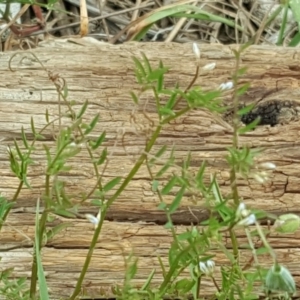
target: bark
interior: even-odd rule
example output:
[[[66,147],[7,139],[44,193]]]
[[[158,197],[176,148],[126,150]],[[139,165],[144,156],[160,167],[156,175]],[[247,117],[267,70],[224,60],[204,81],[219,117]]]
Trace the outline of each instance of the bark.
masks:
[[[154,101],[150,93],[142,97],[140,105],[136,108],[130,96],[130,90],[139,91],[134,77],[132,56],[139,56],[142,50],[154,65],[160,60],[172,68],[166,77],[166,86],[171,87],[177,82],[183,87],[187,87],[193,77],[197,63],[190,44],[179,45],[175,44],[150,43],[144,44],[131,43],[116,46],[103,43],[97,46],[75,45],[71,43],[56,42],[49,46],[20,54],[11,60],[12,73],[7,64],[14,53],[3,53],[0,58],[1,79],[0,92],[0,131],[2,139],[0,147],[0,191],[9,199],[14,195],[18,182],[10,171],[6,146],[13,146],[13,139],[20,139],[22,125],[29,140],[32,139],[29,118],[33,117],[37,132],[46,124],[45,111],[48,110],[50,120],[58,116],[58,98],[53,82],[59,75],[68,85],[68,99],[76,101],[75,108],[79,109],[86,99],[90,102],[85,120],[90,121],[96,113],[100,113],[100,121],[96,128],[95,137],[105,130],[107,138],[105,143],[110,153],[109,165],[103,176],[106,183],[116,176],[125,177],[142,151],[152,126],[157,120]],[[160,200],[152,190],[150,178],[146,168],[142,167],[131,183],[109,211],[99,243],[85,282],[86,293],[95,295],[102,288],[107,291],[113,283],[121,284],[123,279],[124,261],[123,256],[132,250],[139,258],[139,273],[135,283],[142,285],[154,266],[159,269],[157,258],[158,253],[167,262],[168,249],[171,239],[169,233],[162,226],[166,221],[164,214],[157,209]],[[240,137],[239,144],[264,148],[264,152],[259,157],[259,162],[274,162],[277,167],[267,183],[261,184],[251,179],[238,179],[240,195],[248,206],[277,214],[288,212],[299,213],[299,125],[296,108],[296,112],[287,124],[272,126],[260,126],[255,130]],[[192,154],[191,171],[196,173],[203,161],[207,162],[205,182],[209,182],[210,174],[216,174],[224,197],[230,192],[228,166],[225,159],[226,149],[232,142],[232,127],[222,117],[199,109],[192,112],[165,127],[153,150],[152,155],[165,144],[169,149],[161,159],[159,169],[167,158],[174,144],[176,163],[161,179],[162,183],[166,181],[170,172],[178,172],[189,150]],[[300,49],[278,48],[263,46],[251,46],[242,55],[241,67],[248,67],[247,71],[242,77],[240,84],[251,82],[251,87],[241,101],[263,103],[289,101],[297,106],[299,95],[299,63]],[[34,215],[36,202],[43,192],[45,166],[46,162],[43,144],[53,148],[58,123],[44,132],[45,141],[37,143],[33,156],[34,163],[29,169],[29,180],[33,189],[23,189],[0,236],[2,250],[0,268],[14,266],[16,276],[29,275],[32,250],[30,241],[34,235]],[[69,295],[76,281],[92,236],[93,228],[85,219],[67,220],[58,217],[55,222],[70,221],[73,225],[48,242],[43,251],[43,261],[53,300]],[[215,89],[222,83],[230,80],[235,68],[234,46],[210,45],[201,45],[201,67],[212,62],[218,63],[213,71],[203,71],[195,83],[205,89]],[[95,184],[95,177],[86,152],[82,151],[76,160],[69,162],[73,169],[62,177],[67,183],[66,189],[74,195],[74,201],[79,200],[80,193],[89,191]],[[190,223],[204,220],[207,216],[203,199],[187,193],[173,219],[178,231],[184,231]],[[299,236],[298,232],[292,239],[277,235],[271,235],[271,243],[276,249],[280,261],[285,264],[297,278],[298,271],[292,261],[299,260],[298,242]],[[87,212],[97,212],[88,202],[78,211],[81,217]],[[213,291],[213,285],[207,280],[204,291],[207,295]],[[216,260],[219,266],[228,263],[221,253]],[[232,90],[224,94],[224,101],[230,105]],[[38,64],[32,53],[44,64],[46,71]],[[244,260],[250,257],[250,252],[242,250]],[[241,231],[241,245],[247,242]],[[159,271],[155,278],[157,284],[161,279]],[[172,201],[174,195],[170,194],[165,201]],[[230,249],[229,238],[223,241]],[[61,102],[61,110],[65,112],[65,105]],[[6,252],[7,247],[17,248]],[[267,265],[271,262],[267,259],[263,262]]]

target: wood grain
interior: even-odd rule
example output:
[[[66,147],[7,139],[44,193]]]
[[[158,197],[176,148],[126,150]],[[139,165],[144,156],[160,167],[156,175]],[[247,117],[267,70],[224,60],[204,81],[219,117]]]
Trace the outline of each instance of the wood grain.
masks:
[[[150,94],[143,96],[138,107],[134,106],[129,93],[132,89],[138,91],[133,72],[132,56],[139,56],[142,50],[154,65],[161,59],[171,69],[166,78],[166,85],[172,87],[177,81],[182,88],[188,85],[194,74],[196,62],[190,44],[157,43],[113,45],[87,46],[58,41],[47,46],[32,51],[53,75],[58,74],[67,82],[70,100],[74,100],[76,110],[88,99],[90,103],[85,120],[91,120],[97,112],[101,117],[92,139],[105,130],[107,138],[105,144],[110,152],[110,163],[103,177],[106,183],[115,176],[126,177],[145,144],[145,137],[152,128],[151,120],[157,122],[154,101]],[[109,291],[111,284],[122,284],[124,264],[123,253],[128,254],[132,249],[139,258],[140,267],[136,283],[141,285],[152,269],[158,266],[156,255],[160,254],[165,262],[171,236],[162,226],[166,220],[163,214],[157,209],[160,200],[152,190],[149,174],[143,166],[131,183],[109,211],[85,284],[86,292],[92,295],[99,293],[100,286]],[[46,125],[45,112],[47,108],[51,119],[58,116],[58,96],[48,75],[29,52],[22,52],[19,57],[28,56],[19,64],[16,56],[12,61],[13,73],[8,69],[8,62],[13,53],[1,53],[0,60],[0,134],[2,140],[0,146],[0,192],[9,199],[14,194],[17,183],[10,170],[6,146],[12,146],[14,138],[19,139],[22,125],[30,141],[32,137],[30,129],[30,117],[34,119],[37,130]],[[248,206],[278,214],[292,211],[299,214],[300,188],[299,121],[273,127],[262,126],[240,137],[240,144],[265,149],[258,162],[272,161],[278,167],[270,176],[270,181],[262,185],[253,180],[238,179],[240,195]],[[152,155],[163,145],[168,145],[168,150],[161,159],[161,166],[169,154],[174,144],[176,163],[162,179],[163,184],[171,172],[178,172],[188,150],[192,155],[191,172],[196,172],[203,161],[207,162],[205,181],[209,182],[211,173],[216,175],[224,196],[230,192],[228,167],[225,159],[226,149],[232,143],[232,127],[219,117],[199,109],[166,126],[153,150]],[[43,192],[45,165],[44,144],[53,148],[58,123],[44,132],[45,141],[37,143],[33,156],[34,163],[29,170],[29,180],[33,189],[23,189],[0,237],[2,258],[0,268],[15,266],[14,276],[29,275],[33,251],[29,244],[22,245],[24,238],[16,229],[22,232],[31,239],[34,231],[34,215],[36,202]],[[264,100],[299,101],[299,49],[261,46],[251,46],[242,55],[241,67],[247,66],[247,71],[242,77],[240,84],[251,82],[251,86],[243,100],[254,101],[267,94]],[[53,299],[68,296],[77,279],[93,233],[92,226],[84,219],[68,220],[58,218],[58,222],[70,221],[73,225],[49,242],[43,251],[43,260]],[[216,61],[216,68],[209,72],[203,70],[196,83],[206,90],[218,88],[221,83],[230,80],[235,68],[235,59],[232,50],[237,46],[201,45],[201,66]],[[80,200],[80,193],[85,192],[95,185],[95,178],[86,152],[82,151],[70,164],[74,168],[62,177],[66,182],[66,188],[76,202]],[[300,253],[297,233],[291,237],[281,236],[271,236],[271,243],[276,249],[280,261],[289,267],[299,284],[300,280],[297,265]],[[203,199],[187,194],[184,198],[178,213],[173,216],[179,231],[184,231],[191,222],[199,222],[207,217]],[[79,209],[79,214],[97,211],[87,202]],[[232,91],[224,93],[224,102],[230,104]],[[205,285],[205,293],[211,293],[214,287],[208,281]],[[218,254],[218,267],[225,263],[224,258]],[[19,244],[21,248],[8,251],[2,250]],[[172,201],[174,194],[166,197],[167,202]],[[154,281],[158,282],[162,279],[158,273]],[[247,258],[250,254],[245,250],[241,250]],[[245,239],[241,232],[241,241]],[[227,238],[225,243],[230,248]]]

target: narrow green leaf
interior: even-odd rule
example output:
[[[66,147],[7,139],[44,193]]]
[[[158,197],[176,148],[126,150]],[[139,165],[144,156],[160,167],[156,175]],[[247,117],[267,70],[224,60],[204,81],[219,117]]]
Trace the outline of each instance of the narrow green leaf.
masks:
[[[164,74],[162,74],[162,75],[158,77],[157,84],[157,91],[159,94],[162,90],[164,86]],[[159,66],[159,68],[162,69],[164,68],[163,63],[160,59]]]
[[[32,116],[31,118],[31,129],[34,136],[36,136],[36,132],[34,124],[34,120]]]
[[[31,189],[31,186],[29,182],[28,181],[26,173],[23,173],[22,176],[22,180],[27,188],[30,189]]]
[[[250,85],[250,83],[247,83],[243,85],[237,89],[237,96],[241,96],[241,95],[245,94],[245,92],[249,89]]]
[[[138,80],[139,83],[143,83],[143,80],[146,76],[146,72],[142,64],[141,63],[136,57],[132,57],[133,60],[135,64],[135,70],[136,76]]]
[[[248,113],[254,108],[255,104],[256,103],[252,103],[252,104],[246,106],[239,110],[238,110],[237,114],[240,116],[244,115]]]
[[[49,113],[48,109],[46,109],[45,116],[45,118],[48,125],[49,122]]]
[[[105,150],[104,148],[99,159],[97,162],[97,165],[99,165],[103,164],[106,159],[108,152],[106,147]]]
[[[293,14],[295,20],[298,24],[298,31],[299,33],[300,19],[300,0],[291,0],[286,2],[290,3],[289,4]]]
[[[14,142],[15,148],[16,150],[20,160],[23,161],[24,158],[22,153],[15,139],[14,138]]]
[[[161,268],[163,277],[165,280],[166,275],[166,271],[164,266],[164,262],[163,264],[161,257],[159,255],[157,256],[159,263],[159,264]]]
[[[161,107],[159,110],[159,114],[163,116],[167,116],[171,115],[169,116],[174,116],[176,115],[174,111],[171,109],[165,107]]]
[[[155,180],[153,180],[152,183],[152,190],[153,192],[157,192],[159,185],[159,181]]]
[[[20,172],[21,174],[20,169],[21,171],[20,165],[15,156],[13,152],[9,146],[8,145],[8,150],[10,162],[10,167],[13,173],[19,178],[20,178]]]
[[[29,147],[26,136],[23,125],[21,131],[21,132],[23,143],[26,149],[29,149]]]
[[[187,171],[190,166],[191,158],[191,153],[189,150],[187,156],[184,160],[183,163],[183,171]],[[173,150],[174,152],[174,149]]]
[[[178,235],[177,237],[179,241],[186,241],[192,238],[192,233],[191,231],[187,231],[185,232],[184,232]]]
[[[64,209],[55,209],[54,213],[57,215],[58,215],[69,218],[76,218],[76,214],[73,213]]]
[[[47,164],[48,166],[51,165],[52,160],[49,147],[47,145],[43,144],[43,146],[45,150],[47,158]]]
[[[255,119],[254,121],[247,125],[243,127],[241,127],[238,129],[238,133],[240,134],[243,134],[248,132],[254,129],[259,123],[260,122],[260,118]]]
[[[163,67],[165,68],[153,70],[152,72],[148,74],[147,79],[150,82],[158,80],[158,79],[166,73],[169,69],[170,68]]]
[[[73,223],[63,223],[59,224],[52,228],[47,231],[46,235],[47,237],[47,241],[49,241],[56,235],[60,232],[64,230],[64,229],[73,225]]]
[[[282,6],[284,7],[282,19],[280,26],[280,28],[278,36],[276,45],[281,46],[283,43],[284,39],[284,35],[286,31],[287,27],[287,19],[288,13],[290,9],[289,8],[289,1],[285,1],[286,3]]]
[[[165,106],[165,108],[172,109],[174,105],[176,102],[177,97],[178,93],[175,91],[173,92],[172,93]]]
[[[100,115],[98,114],[97,114],[90,123],[86,129],[84,133],[84,135],[86,135],[90,133],[92,131],[96,125],[99,119]]]
[[[88,101],[87,99],[81,108],[79,112],[80,113],[78,113],[76,118],[79,119],[82,117],[86,110],[88,105]]]
[[[135,276],[137,272],[137,264],[138,260],[139,259],[135,258],[133,263],[130,264],[126,271],[126,279],[129,281],[131,281]]]
[[[155,178],[159,178],[170,168],[172,161],[169,161],[156,173]]]
[[[149,163],[150,165],[154,163],[156,159],[157,158],[161,157],[166,150],[167,148],[167,146],[165,145],[158,151],[157,152],[154,156],[154,158],[150,159]]]
[[[236,75],[238,77],[239,77],[245,74],[246,73],[248,68],[247,67],[243,67],[239,69]]]
[[[289,45],[290,47],[294,47],[299,45],[300,41],[300,31],[298,31],[294,36],[290,42]]]
[[[148,59],[143,51],[142,53],[141,51],[141,54],[143,58],[144,66],[146,69],[146,73],[148,73],[148,74],[152,72],[152,69]]]
[[[177,182],[177,178],[174,176],[173,176],[164,187],[161,192],[162,195],[167,195],[176,184]]]
[[[195,282],[196,281],[185,278],[181,278],[183,279],[178,280],[175,284],[176,291],[178,291],[185,294],[189,292],[191,292],[192,289],[195,284]]]
[[[40,200],[38,199],[36,207],[35,228],[35,256],[37,265],[37,269],[38,281],[39,289],[40,299],[47,300],[49,299],[48,289],[42,263],[40,252],[40,246],[39,246],[41,242],[39,239],[40,232],[39,221],[39,204]]]
[[[121,177],[117,177],[115,178],[110,181],[103,187],[103,191],[106,192],[107,192],[112,189],[121,181]]]
[[[174,17],[185,17],[191,19],[195,19],[199,20],[216,22],[224,24],[236,29],[242,32],[246,32],[245,31],[243,27],[238,25],[234,22],[227,18],[222,17],[215,14],[213,14],[209,13],[204,10],[203,10],[198,7],[190,5],[185,5],[185,9],[190,10],[196,12],[192,14],[187,13],[183,13],[181,12],[173,14]]]
[[[67,99],[68,95],[68,89],[66,81],[65,84],[63,88],[63,95],[64,99]]]
[[[169,208],[169,213],[171,214],[175,212],[179,206],[185,191],[185,187],[182,187],[177,194],[173,201],[170,205]]]
[[[203,177],[206,166],[206,162],[204,161],[201,165],[198,171],[196,176],[197,186],[199,186],[203,185]]]
[[[135,104],[138,104],[139,100],[135,93],[132,91],[130,91],[130,94]]]
[[[150,285],[153,278],[155,274],[156,270],[157,269],[153,269],[149,275],[146,281],[141,288],[142,291],[146,291]]]
[[[102,207],[103,206],[103,202],[101,200],[97,199],[93,199],[92,201],[91,199],[91,204],[98,207]]]
[[[92,147],[93,150],[97,149],[103,142],[104,141],[106,136],[106,132],[104,131],[99,137],[95,143]]]

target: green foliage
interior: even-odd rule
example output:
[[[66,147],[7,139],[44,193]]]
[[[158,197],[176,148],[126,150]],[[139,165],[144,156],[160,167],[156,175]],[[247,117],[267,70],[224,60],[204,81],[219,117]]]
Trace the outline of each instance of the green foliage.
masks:
[[[13,278],[12,273],[13,273],[13,269],[12,268],[8,269],[7,269],[0,272],[0,280],[1,284],[0,289],[0,295],[5,297],[5,299],[10,300],[15,300],[20,299],[29,300],[30,298],[29,290],[28,285],[27,279],[26,277],[22,277],[18,279],[11,279]]]
[[[69,94],[67,85],[55,87],[67,110],[63,112],[59,102],[60,120],[50,118],[49,111],[45,112],[46,125],[41,129],[36,128],[33,118],[29,121],[33,141],[28,141],[25,128],[21,129],[21,139],[8,147],[8,156],[11,170],[18,180],[19,184],[12,199],[0,198],[0,209],[1,227],[5,222],[8,214],[23,188],[32,188],[27,178],[28,168],[34,163],[32,154],[36,151],[35,144],[38,140],[43,144],[46,166],[44,174],[45,181],[42,196],[43,205],[40,210],[38,198],[36,210],[36,225],[30,289],[26,286],[26,279],[11,280],[12,269],[1,272],[1,293],[11,299],[33,299],[38,297],[36,288],[39,284],[39,299],[50,299],[41,253],[44,246],[60,232],[71,224],[67,222],[50,227],[49,223],[54,221],[57,216],[75,217],[81,204],[91,199],[90,204],[100,209],[97,218],[91,215],[86,216],[95,226],[94,234],[81,272],[70,300],[77,299],[101,232],[107,211],[123,192],[142,166],[146,167],[152,182],[152,189],[160,201],[158,208],[164,212],[168,220],[164,227],[169,231],[173,239],[170,244],[167,263],[157,256],[160,270],[153,269],[140,289],[132,283],[138,273],[138,260],[132,253],[125,261],[126,268],[123,285],[114,287],[114,292],[118,299],[161,299],[166,296],[190,296],[195,300],[201,298],[203,283],[209,281],[214,291],[213,299],[258,299],[256,285],[264,286],[267,295],[274,290],[292,294],[295,289],[294,279],[286,268],[279,266],[274,250],[269,245],[266,234],[256,220],[266,217],[264,213],[247,208],[240,198],[237,183],[238,178],[253,178],[260,182],[267,181],[266,171],[256,163],[256,159],[263,150],[238,145],[239,136],[256,128],[257,121],[245,126],[235,123],[233,127],[233,137],[232,146],[227,149],[226,159],[230,176],[230,191],[225,195],[218,183],[218,174],[209,174],[205,160],[196,168],[192,166],[193,152],[188,152],[182,162],[178,163],[175,144],[172,148],[165,145],[153,152],[153,148],[165,125],[196,109],[202,109],[215,113],[223,113],[222,90],[205,90],[193,85],[199,74],[199,66],[188,88],[181,88],[178,83],[174,87],[165,88],[165,81],[169,68],[165,67],[161,61],[155,67],[145,55],[141,53],[141,58],[134,58],[136,80],[140,85],[140,91],[130,93],[134,104],[139,106],[141,94],[151,91],[159,122],[147,137],[144,150],[133,164],[128,174],[124,177],[116,176],[106,180],[103,172],[109,172],[109,150],[106,146],[106,131],[98,133],[100,116],[96,114],[90,120],[86,120],[86,113],[89,109],[88,100],[76,111],[72,102],[67,99]],[[94,186],[90,191],[83,190],[81,202],[75,201],[78,196],[67,191],[64,175],[72,170],[72,162],[78,160],[83,149],[89,155],[90,165],[94,172]],[[172,219],[188,196],[197,203],[201,202],[209,213],[207,218],[187,227],[185,232],[178,233]],[[241,108],[238,99],[248,88],[250,84],[245,84],[239,88],[234,89],[234,120],[251,111],[253,105]],[[277,222],[279,232],[295,232],[299,226],[299,217],[288,215]],[[58,123],[55,144],[50,146],[44,141],[43,130]],[[239,67],[240,54],[247,46],[242,46],[240,50],[235,52],[237,62],[236,71],[233,75],[234,87],[247,69]],[[260,256],[268,254],[273,258],[273,265],[268,269],[261,268],[259,262]],[[240,247],[251,250],[252,256],[250,264],[240,259]],[[248,240],[246,245],[240,244],[239,235],[243,229]],[[152,284],[156,273],[162,274],[162,282],[157,285]],[[220,266],[218,257],[221,253],[226,262]],[[61,122],[67,115],[69,122]],[[218,272],[220,280],[216,281]]]

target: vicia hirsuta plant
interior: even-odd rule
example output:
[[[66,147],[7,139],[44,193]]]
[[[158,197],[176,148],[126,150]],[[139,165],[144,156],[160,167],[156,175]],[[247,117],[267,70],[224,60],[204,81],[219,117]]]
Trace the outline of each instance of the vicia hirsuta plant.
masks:
[[[239,136],[253,130],[258,123],[258,119],[246,126],[241,126],[239,117],[251,110],[251,106],[240,109],[238,96],[247,89],[248,84],[238,88],[239,78],[247,69],[239,67],[241,51],[235,51],[236,61],[236,69],[232,81],[221,83],[217,90],[205,91],[194,84],[202,72],[208,72],[216,68],[216,62],[201,67],[201,52],[195,43],[192,47],[196,57],[196,68],[194,77],[186,88],[180,88],[178,83],[172,88],[165,88],[164,79],[169,69],[160,61],[157,67],[153,67],[144,53],[140,58],[133,57],[136,78],[140,86],[140,93],[130,92],[135,105],[140,105],[142,93],[151,91],[156,107],[157,119],[151,122],[152,127],[145,134],[145,147],[125,178],[115,177],[106,183],[104,175],[109,171],[110,151],[104,145],[106,133],[102,132],[95,137],[95,129],[101,117],[97,113],[90,121],[86,121],[85,115],[88,105],[87,100],[78,111],[74,107],[74,102],[69,100],[67,84],[60,76],[48,72],[40,61],[35,57],[47,73],[58,94],[59,117],[52,119],[47,110],[45,114],[46,125],[38,131],[31,117],[31,132],[33,139],[29,141],[24,129],[21,130],[21,145],[16,141],[8,149],[11,170],[20,181],[12,200],[1,198],[0,229],[4,223],[10,210],[24,187],[31,188],[27,175],[28,169],[34,162],[32,158],[37,142],[42,143],[44,138],[43,131],[56,125],[55,146],[43,145],[46,161],[43,192],[37,202],[36,230],[33,243],[34,249],[30,289],[26,291],[23,280],[14,284],[24,290],[23,297],[37,298],[37,283],[39,287],[40,299],[49,299],[41,256],[41,252],[46,243],[69,224],[65,223],[48,230],[47,223],[57,216],[75,217],[81,204],[88,200],[99,209],[98,216],[86,215],[87,219],[96,226],[86,258],[70,300],[77,299],[102,229],[108,209],[120,196],[142,165],[146,165],[152,184],[152,188],[161,202],[157,208],[164,211],[168,221],[165,226],[171,233],[173,241],[170,246],[167,266],[159,256],[162,278],[162,283],[154,288],[151,283],[157,270],[153,270],[141,288],[134,287],[131,282],[138,270],[137,260],[130,256],[126,261],[126,269],[123,286],[114,288],[116,295],[121,299],[161,299],[166,295],[192,295],[193,299],[201,299],[204,281],[210,280],[214,288],[214,299],[255,299],[254,284],[258,282],[265,287],[266,294],[272,291],[280,291],[288,295],[295,291],[295,283],[288,270],[279,264],[274,251],[269,244],[267,239],[269,233],[265,233],[258,221],[265,214],[249,209],[240,197],[237,178],[253,178],[263,184],[268,178],[268,174],[277,167],[272,162],[256,165],[255,158],[263,151],[239,145]],[[209,183],[206,179],[206,163],[201,164],[196,172],[191,170],[192,153],[187,154],[180,167],[175,163],[176,155],[176,145],[171,149],[164,145],[153,154],[153,147],[166,125],[195,109],[205,109],[218,114],[225,111],[222,95],[225,90],[233,90],[233,103],[232,146],[228,149],[226,159],[230,173],[230,195],[223,195],[216,174],[209,174]],[[83,149],[88,153],[95,178],[93,187],[84,193],[79,204],[68,191],[61,174],[69,172],[71,168],[69,164]],[[184,232],[178,232],[172,221],[172,216],[178,209],[184,196],[187,192],[204,203],[210,217],[199,224],[192,225]],[[280,232],[293,232],[299,228],[299,218],[292,214],[281,217],[276,223],[276,230]],[[252,253],[251,259],[246,263],[241,259],[237,231],[244,230]],[[273,265],[268,269],[261,267],[259,261],[259,253],[269,253],[273,260]],[[222,266],[218,265],[217,253],[222,253],[228,263]],[[256,249],[253,243],[254,236],[259,238],[261,243],[260,249]],[[2,282],[7,286],[7,272],[2,272]],[[224,236],[229,237],[231,249],[224,244]],[[166,195],[175,195],[170,204],[165,199]],[[177,172],[168,172],[171,166],[177,168]],[[218,271],[220,280],[215,279]],[[41,199],[44,207],[39,207]],[[1,289],[2,294],[9,290]],[[161,158],[168,153],[168,158]],[[183,277],[187,270],[189,275]],[[144,116],[149,119],[145,110]],[[161,167],[157,170],[158,162]],[[163,176],[168,178],[166,183]]]

